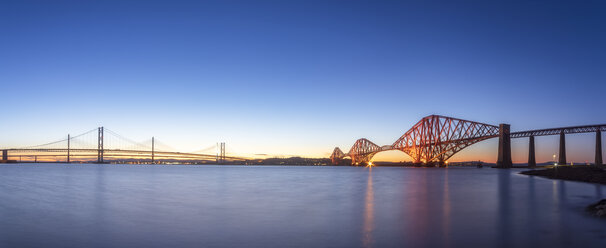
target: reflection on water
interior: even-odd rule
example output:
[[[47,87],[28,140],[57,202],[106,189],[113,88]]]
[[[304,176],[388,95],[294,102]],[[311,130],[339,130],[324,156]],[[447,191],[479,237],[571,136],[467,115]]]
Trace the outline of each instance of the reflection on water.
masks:
[[[511,241],[512,221],[511,217],[512,215],[512,199],[510,183],[510,177],[509,173],[504,173],[503,171],[499,171],[498,176],[498,195],[497,199],[499,203],[497,210],[495,212],[499,225],[497,225],[497,232],[495,232],[497,243],[497,247],[504,247],[502,248],[512,247]]]
[[[520,175],[514,170],[463,168],[433,169],[384,167],[364,168],[355,167],[211,166],[67,165],[14,165],[0,165],[0,247],[404,247],[603,247],[606,242],[605,222],[585,214],[584,207],[604,197],[604,186],[582,183],[558,181]]]
[[[364,219],[363,230],[363,247],[372,247],[373,241],[372,234],[374,227],[374,192],[372,186],[372,167],[368,167],[368,175],[366,188],[365,201]]]
[[[442,235],[446,237],[450,237],[450,227],[451,225],[450,220],[451,210],[450,201],[451,203],[449,192],[448,174],[448,170],[446,170],[445,172],[444,170],[443,191],[443,211],[442,216],[443,214],[442,229]],[[450,244],[449,239],[445,239],[445,244],[444,242],[443,247],[450,247]]]

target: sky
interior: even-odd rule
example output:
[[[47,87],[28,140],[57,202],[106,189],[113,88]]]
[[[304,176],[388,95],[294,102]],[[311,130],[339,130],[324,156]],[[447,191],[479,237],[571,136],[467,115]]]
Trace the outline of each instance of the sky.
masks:
[[[224,141],[230,154],[267,154],[282,156],[328,157],[336,145],[347,152],[356,139],[364,137],[380,145],[390,145],[425,115],[438,114],[491,124],[508,123],[513,131],[577,125],[606,123],[605,95],[606,83],[606,3],[602,1],[163,1],[21,1],[1,0],[0,5],[0,86],[2,113],[0,124],[0,147],[15,147],[44,143],[104,126],[133,140],[148,140],[151,136],[180,150],[191,151]],[[567,136],[568,161],[593,161],[595,134]],[[452,160],[496,160],[497,142],[493,139],[476,144],[454,156]],[[537,142],[537,162],[551,160],[558,147],[558,137],[538,137]],[[513,140],[513,161],[524,162],[527,158],[527,139]],[[396,151],[377,155],[376,159],[405,160],[409,158]]]

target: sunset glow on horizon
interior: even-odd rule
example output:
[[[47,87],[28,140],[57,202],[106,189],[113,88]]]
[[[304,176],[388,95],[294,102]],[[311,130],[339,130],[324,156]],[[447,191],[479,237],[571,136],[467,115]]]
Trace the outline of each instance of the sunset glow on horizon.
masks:
[[[139,143],[155,137],[178,151],[197,151],[225,141],[227,154],[258,158],[295,156],[327,158],[336,146],[347,152],[357,139],[364,137],[379,145],[390,145],[423,117],[436,114],[495,125],[510,123],[512,131],[606,123],[604,103],[606,52],[606,35],[603,31],[604,16],[600,9],[582,4],[536,4],[521,2],[505,4],[480,1],[466,4],[349,1],[346,9],[337,1],[255,1],[213,2],[183,1],[179,3],[128,1],[90,2],[6,1],[0,4],[0,29],[4,35],[0,42],[0,77],[4,118],[0,124],[1,148],[31,146],[62,139],[103,125]],[[589,134],[567,135],[568,160],[580,163],[593,160],[595,138]],[[454,155],[449,161],[496,161],[498,140],[490,139],[473,145]],[[551,161],[558,148],[557,136],[537,137],[537,162]],[[513,163],[526,163],[528,154],[528,139],[512,139]],[[378,153],[372,161],[410,161],[409,155],[397,151]]]

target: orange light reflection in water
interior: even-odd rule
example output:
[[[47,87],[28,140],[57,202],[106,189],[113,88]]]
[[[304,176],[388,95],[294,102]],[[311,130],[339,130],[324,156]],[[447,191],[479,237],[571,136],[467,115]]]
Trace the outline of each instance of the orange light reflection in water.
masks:
[[[372,180],[372,167],[370,163],[368,167],[369,168],[368,175],[366,191],[365,200],[364,218],[363,229],[363,247],[372,247],[374,241],[372,235],[373,231],[375,227],[374,220],[374,194]]]

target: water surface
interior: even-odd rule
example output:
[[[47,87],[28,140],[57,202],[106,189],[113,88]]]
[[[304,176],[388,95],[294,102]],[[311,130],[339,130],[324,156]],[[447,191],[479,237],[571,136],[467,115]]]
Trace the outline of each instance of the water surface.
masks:
[[[606,187],[587,183],[570,182],[518,175],[519,170],[501,170],[486,168],[439,168],[355,167],[270,166],[187,166],[165,165],[126,165],[0,164],[0,247],[404,247],[606,247],[606,221],[591,217],[583,211],[585,206],[606,197]]]

